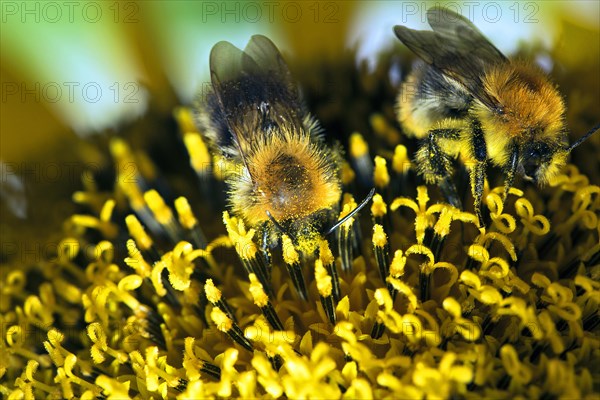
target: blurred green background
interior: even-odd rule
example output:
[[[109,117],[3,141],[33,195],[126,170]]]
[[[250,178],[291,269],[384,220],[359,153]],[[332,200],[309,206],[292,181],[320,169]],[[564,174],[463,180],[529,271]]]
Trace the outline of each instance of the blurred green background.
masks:
[[[36,226],[35,232],[53,229],[71,210],[71,193],[82,185],[78,174],[87,167],[104,163],[103,157],[85,140],[119,130],[150,112],[169,113],[177,104],[189,104],[195,94],[208,88],[208,53],[216,41],[227,40],[243,48],[251,35],[261,33],[271,37],[291,63],[315,60],[336,62],[347,47],[356,46],[358,57],[373,60],[378,51],[399,45],[391,29],[396,23],[426,30],[425,11],[439,2],[406,1],[84,1],[80,2],[2,1],[0,47],[2,96],[0,123],[0,159],[2,163],[2,233],[11,233],[18,227]],[[549,70],[559,84],[570,85],[566,103],[576,110],[585,108],[591,117],[568,116],[571,129],[579,135],[600,118],[600,33],[600,2],[594,1],[552,1],[450,2],[448,7],[468,17],[505,53],[512,54],[524,44],[542,50],[537,61]],[[23,215],[14,204],[24,203]]]
[[[210,49],[218,40],[227,40],[242,48],[253,33],[269,35],[286,52],[300,58],[336,57],[344,47],[361,41],[359,56],[368,57],[378,50],[395,44],[396,40],[391,30],[394,23],[426,28],[424,13],[428,7],[440,2],[383,1],[379,2],[353,1],[124,1],[41,2],[2,1],[1,60],[2,64],[2,143],[0,158],[5,161],[17,161],[48,149],[43,146],[55,140],[57,135],[87,134],[114,127],[143,113],[148,101],[145,86],[166,95],[172,91],[176,98],[155,99],[166,106],[173,101],[188,103],[195,92],[208,83],[207,62]],[[547,48],[554,48],[564,40],[561,22],[568,21],[584,28],[597,29],[600,17],[599,1],[462,2],[448,2],[447,6],[468,16],[505,53],[513,52],[521,41],[540,43]],[[598,57],[597,37],[587,37],[584,42],[567,44],[583,50],[580,57]]]

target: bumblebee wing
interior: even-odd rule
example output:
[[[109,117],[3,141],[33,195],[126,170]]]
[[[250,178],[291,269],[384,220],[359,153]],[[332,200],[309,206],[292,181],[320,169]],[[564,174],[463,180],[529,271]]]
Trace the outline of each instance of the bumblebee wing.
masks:
[[[434,31],[424,31],[414,30],[401,26],[395,26],[394,31],[397,37],[410,49],[427,63],[438,69],[446,76],[452,79],[462,86],[473,96],[492,109],[499,107],[498,101],[487,93],[483,85],[483,79],[489,66],[507,62],[507,58],[466,18],[445,8],[435,7],[428,10],[427,19]]]
[[[245,155],[249,153],[257,143],[261,143],[267,135],[272,134],[273,128],[284,125],[288,128],[300,127],[306,113],[301,105],[297,88],[292,79],[291,74],[277,47],[266,36],[254,35],[243,51],[227,42],[219,42],[213,48],[210,55],[210,63],[211,79],[215,97],[222,118],[226,121],[227,131],[221,134],[220,143],[234,143],[237,150],[244,163],[248,167]]]
[[[247,144],[244,138],[240,116],[243,112],[242,108],[247,101],[248,89],[238,84],[241,79],[252,70],[257,70],[258,68],[249,56],[229,42],[221,41],[214,45],[210,54],[210,67],[211,81],[217,105],[219,118],[223,118],[227,127],[226,132],[221,132],[218,142],[225,146],[233,142],[245,166],[248,167],[244,154]]]
[[[508,61],[506,57],[483,35],[471,21],[461,15],[441,7],[433,7],[427,11],[428,22],[434,31],[445,37],[455,39],[454,45],[460,56],[466,56],[471,55],[480,66],[491,65]]]
[[[211,69],[211,78],[217,80],[217,83],[235,82],[240,81],[249,76],[251,77],[255,76],[263,78],[268,77],[274,77],[273,80],[290,85],[293,83],[289,70],[279,51],[270,39],[261,35],[253,35],[243,51],[232,45],[231,43],[224,41],[218,43],[212,48],[210,61]],[[225,89],[245,90],[250,89],[246,86],[237,86],[234,88],[227,88]],[[252,93],[238,93],[246,96]]]
[[[256,63],[262,72],[272,78],[268,80],[268,83],[275,83],[277,87],[268,87],[267,89],[274,98],[278,99],[283,97],[287,100],[293,102],[292,106],[299,105],[299,99],[298,90],[287,65],[280,52],[271,40],[264,36],[260,35],[253,35],[245,49],[245,53],[249,55]]]
[[[297,127],[302,124],[308,113],[301,99],[298,88],[286,63],[276,46],[267,37],[260,35],[254,35],[244,50],[256,63],[262,72],[263,89],[261,102],[268,104],[269,108],[268,112],[262,116],[264,130],[270,125],[280,125],[284,124],[290,127]]]
[[[261,35],[255,35],[250,40],[243,52],[227,42],[219,42],[213,49],[211,53],[211,78],[213,87],[228,120],[233,129],[239,131],[245,136],[252,133],[253,129],[246,129],[249,121],[253,121],[261,125],[256,127],[265,129],[274,124],[279,124],[285,121],[289,123],[301,122],[305,114],[300,101],[298,90],[292,78],[289,70],[278,49],[269,39]]]

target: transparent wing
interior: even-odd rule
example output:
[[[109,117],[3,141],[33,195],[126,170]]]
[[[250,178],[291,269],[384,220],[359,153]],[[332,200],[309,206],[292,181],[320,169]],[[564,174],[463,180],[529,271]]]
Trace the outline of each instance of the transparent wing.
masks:
[[[247,161],[244,155],[244,145],[241,141],[243,138],[240,131],[237,127],[234,119],[236,118],[236,98],[244,92],[235,83],[243,74],[244,65],[251,65],[252,60],[239,49],[230,43],[225,41],[221,41],[214,45],[210,54],[210,67],[211,81],[220,112],[225,120],[228,129],[227,129],[247,170],[249,170]]]
[[[270,108],[268,114],[262,116],[264,124],[283,124],[300,126],[307,113],[301,100],[297,86],[287,65],[280,52],[270,39],[261,35],[254,35],[243,51],[256,63],[260,72],[256,75],[260,77],[263,84],[261,94],[261,103],[267,103]]]
[[[251,38],[243,52],[228,42],[219,42],[212,49],[210,58],[211,80],[216,95],[228,120],[234,127],[238,127],[248,120],[248,113],[263,113],[270,107],[284,104],[286,109],[291,110],[289,117],[293,116],[302,118],[302,112],[298,91],[287,66],[280,53],[273,43],[266,36],[256,35]]]
[[[496,64],[508,62],[507,58],[467,19],[460,15],[442,7],[435,7],[428,10],[427,14],[428,22],[434,31],[424,31],[414,30],[401,26],[395,26],[394,31],[397,37],[410,49],[427,63],[438,69],[445,75],[464,87],[469,93],[492,109],[499,107],[497,100],[489,95],[484,89],[482,81],[488,67]]]
[[[211,80],[217,102],[238,150],[245,164],[244,154],[251,148],[253,143],[259,142],[257,135],[266,135],[273,126],[284,124],[301,124],[304,114],[299,97],[298,91],[287,66],[276,46],[266,36],[256,35],[251,38],[243,52],[228,42],[219,42],[213,48],[210,55],[210,64]]]
[[[252,58],[263,73],[267,73],[276,82],[281,86],[277,90],[286,89],[288,100],[293,100],[298,101],[298,97],[297,88],[287,65],[276,46],[267,37],[260,35],[253,35],[245,49],[245,53]]]

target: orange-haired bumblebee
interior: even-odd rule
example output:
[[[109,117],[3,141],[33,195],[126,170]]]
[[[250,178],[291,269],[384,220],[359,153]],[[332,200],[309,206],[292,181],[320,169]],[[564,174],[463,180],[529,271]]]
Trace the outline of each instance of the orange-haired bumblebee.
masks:
[[[427,10],[427,20],[433,31],[420,31],[401,26],[394,26],[395,36],[426,63],[411,72],[401,88],[397,104],[398,119],[406,134],[424,140],[416,155],[418,171],[429,184],[438,184],[451,205],[460,207],[460,200],[452,180],[452,158],[460,156],[470,170],[475,212],[482,227],[481,206],[487,163],[501,167],[505,177],[505,197],[517,174],[540,185],[545,183],[565,165],[570,151],[597,130],[597,126],[572,145],[568,145],[568,134],[565,124],[565,104],[556,87],[540,69],[528,63],[508,59],[465,17],[442,7],[435,7]]]
[[[319,246],[319,241],[332,227],[336,220],[342,191],[339,173],[342,157],[339,148],[326,145],[319,123],[305,109],[287,66],[276,46],[266,36],[254,35],[243,51],[224,41],[217,43],[210,52],[210,67],[212,91],[198,107],[197,120],[214,153],[233,163],[236,172],[227,178],[230,206],[234,214],[243,218],[250,226],[259,228],[263,235],[263,247],[275,247],[283,233],[288,235],[302,253],[312,256]]]

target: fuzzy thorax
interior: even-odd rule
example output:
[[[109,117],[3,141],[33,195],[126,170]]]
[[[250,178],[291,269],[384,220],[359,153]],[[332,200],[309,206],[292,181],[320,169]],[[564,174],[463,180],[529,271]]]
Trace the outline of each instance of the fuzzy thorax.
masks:
[[[283,130],[275,134],[262,136],[263,143],[255,143],[246,158],[248,169],[242,167],[242,174],[230,178],[231,200],[234,213],[242,216],[251,226],[268,220],[267,210],[279,222],[305,218],[320,210],[333,208],[339,201],[341,194],[337,163],[333,152],[306,133]]]
[[[551,83],[543,72],[530,64],[514,61],[489,70],[485,77],[484,84],[485,91],[499,103],[499,109],[493,110],[481,105],[475,105],[474,110],[475,117],[481,122],[485,134],[489,157],[495,165],[503,165],[508,161],[509,153],[508,143],[515,141],[522,149],[525,144],[535,142],[543,142],[556,149],[564,145],[566,141],[566,136],[564,123],[565,105],[556,87]]]

